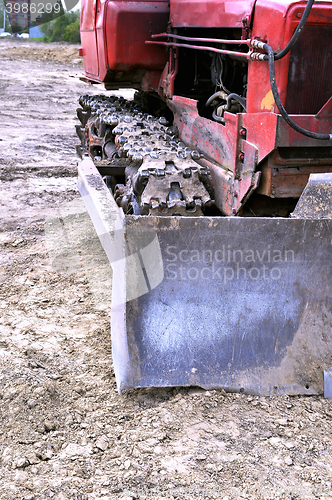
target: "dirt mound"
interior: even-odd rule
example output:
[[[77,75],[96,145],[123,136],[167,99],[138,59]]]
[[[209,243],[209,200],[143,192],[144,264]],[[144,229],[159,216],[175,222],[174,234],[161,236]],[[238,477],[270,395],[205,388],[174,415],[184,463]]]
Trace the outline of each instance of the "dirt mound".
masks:
[[[24,39],[4,39],[0,41],[0,50],[2,53],[2,57],[13,60],[18,59],[32,59],[40,61],[49,61],[73,64],[82,64],[82,58],[78,56],[78,50],[80,45],[76,44],[54,43],[45,43],[35,42]]]

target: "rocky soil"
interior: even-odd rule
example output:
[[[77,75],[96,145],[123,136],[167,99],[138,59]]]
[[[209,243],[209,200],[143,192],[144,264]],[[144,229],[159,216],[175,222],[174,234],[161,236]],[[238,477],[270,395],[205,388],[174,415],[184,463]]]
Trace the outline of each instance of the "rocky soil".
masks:
[[[332,493],[332,403],[322,397],[257,397],[191,388],[135,390],[121,396],[117,393],[111,358],[109,296],[109,276],[103,277],[103,256],[86,264],[82,239],[86,233],[97,247],[76,187],[75,114],[78,98],[81,93],[100,93],[100,89],[87,86],[73,76],[81,70],[75,46],[37,44],[26,41],[0,40],[0,108],[1,118],[0,141],[0,256],[1,260],[0,277],[0,498],[8,500],[67,499],[94,500],[147,499],[332,499]],[[69,226],[71,241],[81,241],[80,257],[67,266],[59,247]],[[55,234],[48,230],[50,221],[59,221],[59,232]],[[73,220],[78,213],[85,229],[73,227]]]

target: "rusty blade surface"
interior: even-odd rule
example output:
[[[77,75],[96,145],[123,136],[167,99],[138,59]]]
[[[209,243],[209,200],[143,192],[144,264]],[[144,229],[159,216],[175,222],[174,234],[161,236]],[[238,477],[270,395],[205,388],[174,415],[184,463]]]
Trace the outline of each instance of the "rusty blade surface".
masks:
[[[305,219],[206,217],[168,217],[127,216],[120,217],[123,248],[120,253],[106,247],[115,244],[116,238],[102,238],[107,255],[120,255],[120,259],[112,262],[113,272],[112,346],[118,391],[138,387],[189,386],[194,385],[263,395],[276,394],[316,394],[324,391],[323,372],[330,368],[332,351],[331,323],[332,319],[330,287],[332,282],[331,261],[331,219]],[[99,197],[103,198],[103,186],[97,181],[98,171],[90,166],[89,175],[84,174],[87,162],[80,169],[81,191],[93,201],[97,189]],[[111,218],[106,201],[100,210],[87,205],[98,227],[106,227],[102,220]],[[111,195],[105,186],[105,199]]]
[[[324,173],[320,174],[310,174],[309,180],[300,198],[292,215],[292,217],[313,219],[320,218],[332,218],[332,173]]]

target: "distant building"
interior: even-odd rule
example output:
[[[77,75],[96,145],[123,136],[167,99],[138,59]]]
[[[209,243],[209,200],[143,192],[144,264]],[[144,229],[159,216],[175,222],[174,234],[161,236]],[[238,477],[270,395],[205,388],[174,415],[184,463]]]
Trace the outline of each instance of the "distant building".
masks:
[[[44,36],[42,31],[41,30],[39,26],[33,26],[29,28],[29,37],[32,38],[42,38]]]
[[[23,29],[31,24],[31,19],[30,8],[31,0],[6,0],[6,10],[8,14],[9,21],[11,25],[17,24]]]

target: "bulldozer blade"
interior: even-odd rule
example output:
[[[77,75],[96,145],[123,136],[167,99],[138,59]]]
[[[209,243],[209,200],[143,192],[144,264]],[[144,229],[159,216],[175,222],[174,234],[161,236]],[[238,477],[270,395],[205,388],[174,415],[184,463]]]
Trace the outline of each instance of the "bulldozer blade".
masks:
[[[118,391],[141,387],[196,386],[262,395],[285,394],[322,394],[324,390],[324,372],[332,368],[331,253],[332,218],[313,219],[293,218],[188,217],[125,216],[118,207],[91,160],[84,160],[79,167],[79,189],[113,271],[111,325],[112,351]]]
[[[332,173],[322,173],[318,174],[310,174],[308,182],[298,202],[292,215],[292,217],[301,218],[308,218],[312,219],[323,218],[332,218]]]

